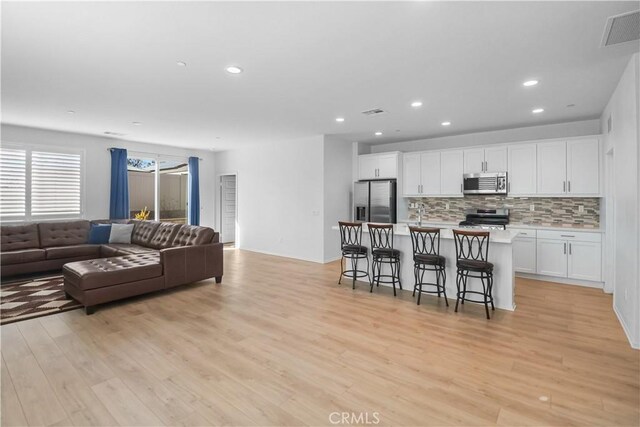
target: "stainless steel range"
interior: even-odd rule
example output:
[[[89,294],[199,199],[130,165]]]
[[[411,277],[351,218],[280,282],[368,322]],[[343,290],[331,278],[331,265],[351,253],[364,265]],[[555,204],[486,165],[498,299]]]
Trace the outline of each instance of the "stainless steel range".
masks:
[[[509,222],[509,209],[465,209],[466,219],[458,224],[462,228],[467,228],[491,230],[505,230],[507,225]]]

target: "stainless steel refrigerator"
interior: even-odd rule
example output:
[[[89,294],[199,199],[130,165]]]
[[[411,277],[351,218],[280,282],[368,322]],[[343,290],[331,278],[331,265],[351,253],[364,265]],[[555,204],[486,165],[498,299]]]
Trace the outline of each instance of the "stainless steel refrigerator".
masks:
[[[396,180],[378,180],[376,181],[359,181],[354,183],[354,190],[353,194],[354,206],[354,221],[385,223],[396,223]]]

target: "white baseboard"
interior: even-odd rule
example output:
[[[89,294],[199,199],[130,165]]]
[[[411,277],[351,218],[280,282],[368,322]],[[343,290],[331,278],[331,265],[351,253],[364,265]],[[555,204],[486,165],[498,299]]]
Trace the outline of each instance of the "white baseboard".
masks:
[[[320,260],[303,257],[297,257],[285,254],[268,251],[261,250],[250,248],[243,247],[238,249],[246,251],[259,253],[267,255],[276,256],[286,258],[299,260],[323,264],[325,262],[322,260]]]
[[[551,282],[570,285],[580,286],[601,289],[605,288],[603,282],[588,281],[573,279],[535,274],[529,273],[517,272],[514,274],[518,277],[526,278],[536,280]]]
[[[639,342],[635,342],[631,334],[630,333],[629,329],[623,318],[618,311],[614,303],[613,305],[613,310],[617,317],[621,325],[632,348],[636,349],[640,349],[640,344]]]

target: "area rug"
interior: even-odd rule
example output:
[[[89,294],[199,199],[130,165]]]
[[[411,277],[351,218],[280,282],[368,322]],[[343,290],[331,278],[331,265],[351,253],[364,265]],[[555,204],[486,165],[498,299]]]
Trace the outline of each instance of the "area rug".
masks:
[[[55,276],[22,281],[8,284],[3,284],[0,288],[0,325],[11,323],[32,318],[50,315],[82,307],[80,303],[72,299],[65,299],[62,276]]]

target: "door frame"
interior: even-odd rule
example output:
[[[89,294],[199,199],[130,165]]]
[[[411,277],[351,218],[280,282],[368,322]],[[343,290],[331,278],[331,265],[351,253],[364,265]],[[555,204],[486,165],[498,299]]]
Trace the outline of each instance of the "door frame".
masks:
[[[222,177],[227,176],[234,176],[236,185],[235,191],[236,195],[235,202],[235,213],[236,223],[234,241],[235,247],[238,248],[239,246],[239,227],[238,223],[239,219],[238,203],[239,187],[239,178],[237,172],[230,172],[226,173],[221,173],[216,175],[217,179],[217,191],[218,195],[217,200],[219,207],[217,210],[218,214],[217,217],[217,224],[220,235],[220,239],[222,242],[222,234],[223,215],[222,211],[223,207],[222,199],[223,195],[222,190]]]

